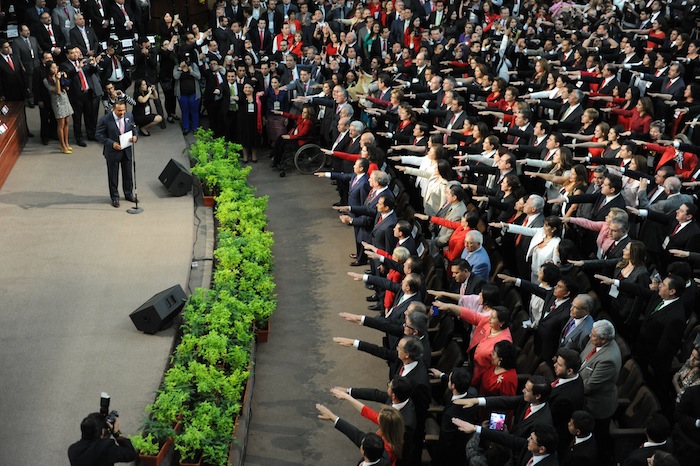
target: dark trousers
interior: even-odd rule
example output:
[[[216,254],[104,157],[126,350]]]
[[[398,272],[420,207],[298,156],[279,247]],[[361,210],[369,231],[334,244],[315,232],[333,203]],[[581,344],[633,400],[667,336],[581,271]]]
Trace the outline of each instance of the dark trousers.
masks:
[[[207,112],[209,123],[209,127],[213,132],[215,137],[223,137],[226,132],[226,124],[223,111],[225,102],[222,98],[221,100],[211,100],[203,104]]]
[[[133,194],[133,180],[132,163],[126,155],[124,151],[120,151],[119,155],[108,157],[106,161],[108,174],[108,183],[110,194],[112,200],[119,200],[119,193],[118,188],[119,174],[120,166],[122,173],[122,187],[125,197],[131,197]]]
[[[39,108],[40,118],[40,136],[42,141],[47,141],[51,139],[57,139],[57,124],[50,103],[46,102],[43,106]]]
[[[287,150],[291,151],[292,150],[296,151],[299,148],[297,140],[291,140],[283,139],[282,136],[279,136],[276,142],[272,153],[273,157],[273,162],[278,165],[282,163],[284,154]]]
[[[163,91],[165,110],[168,116],[174,115],[176,114],[177,100],[173,90],[172,85],[168,90],[162,89]]]
[[[84,118],[85,124],[85,128],[88,138],[95,139],[95,134],[97,119],[98,107],[99,101],[94,95],[93,91],[82,92],[78,91],[69,95],[71,105],[74,111],[73,116],[74,134],[77,141],[83,140],[82,122]]]

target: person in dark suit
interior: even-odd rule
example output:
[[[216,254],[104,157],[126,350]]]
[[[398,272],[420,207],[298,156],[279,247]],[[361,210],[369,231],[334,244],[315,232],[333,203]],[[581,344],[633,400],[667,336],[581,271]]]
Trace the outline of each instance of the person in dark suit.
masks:
[[[401,460],[404,464],[410,464],[414,451],[415,431],[417,422],[415,406],[410,397],[412,389],[411,383],[405,377],[397,376],[388,383],[386,391],[369,388],[356,388],[334,387],[333,392],[339,391],[340,393],[345,392],[355,399],[360,400],[372,401],[393,407],[399,411],[404,422],[403,445]]]
[[[700,454],[700,428],[698,422],[700,419],[700,385],[696,385],[687,388],[675,408],[674,413],[674,417],[675,425],[673,433],[673,439],[676,446],[676,453],[681,464],[693,464],[697,459]]]
[[[100,48],[99,39],[94,29],[90,26],[86,26],[85,17],[81,14],[77,14],[75,18],[75,26],[69,32],[69,42],[70,44],[79,48],[83,57],[94,56],[99,52]]]
[[[363,241],[369,242],[371,229],[374,225],[377,211],[376,207],[380,196],[383,195],[393,197],[393,193],[388,189],[389,179],[388,175],[384,172],[379,170],[374,170],[369,178],[370,190],[362,206],[353,208],[353,206],[338,206],[333,208],[343,213],[339,217],[341,222],[354,227],[355,236],[355,240],[361,251],[358,256],[350,265],[353,266],[359,266],[367,264],[367,260],[361,245]]]
[[[669,384],[671,363],[682,341],[686,321],[684,304],[680,298],[685,288],[685,281],[677,275],[668,275],[658,286],[658,290],[648,289],[632,283],[626,282],[620,282],[620,290],[629,293],[637,293],[649,300],[640,321],[636,339],[632,345],[632,352],[633,356],[640,366],[651,386],[660,389],[671,388]],[[661,392],[657,392],[663,403]]]
[[[583,409],[584,403],[584,391],[583,382],[578,373],[580,366],[579,352],[572,349],[560,348],[554,357],[554,373],[556,378],[552,383],[552,391],[549,398],[549,403],[552,414],[553,424],[558,433],[560,440],[560,452],[570,444],[571,438],[568,425],[574,411]]]
[[[657,451],[673,452],[672,446],[669,437],[671,429],[668,421],[661,413],[654,413],[648,420],[645,428],[646,440],[641,447],[631,451],[625,458],[621,466],[646,466],[648,458],[652,457]]]
[[[453,261],[450,266],[450,270],[453,281],[453,284],[450,291],[461,296],[479,294],[484,286],[487,282],[483,278],[472,273],[472,268],[468,261],[464,259],[458,258]]]
[[[105,425],[104,417],[99,413],[92,413],[83,419],[80,426],[81,432],[81,440],[71,445],[68,449],[68,456],[71,466],[81,466],[89,464],[113,464],[117,462],[130,462],[136,460],[138,455],[129,438],[121,434],[119,426],[119,417],[116,418],[113,425],[109,424],[109,430]]]
[[[514,410],[512,427],[509,431],[515,436],[525,439],[531,434],[536,424],[552,426],[552,414],[548,402],[552,389],[551,384],[542,376],[532,374],[527,381],[521,395],[511,396],[505,396],[479,397],[475,399],[458,400],[456,403],[468,407],[479,406],[499,410]],[[517,457],[519,451],[515,448],[512,453]]]
[[[549,364],[559,345],[559,337],[570,315],[572,296],[578,295],[578,287],[575,281],[568,277],[562,277],[550,291],[526,280],[516,280],[516,285],[526,292],[540,297],[544,302],[542,308],[542,316],[536,326],[534,336],[534,353]],[[510,281],[514,277],[508,277]]]
[[[66,44],[65,38],[58,27],[52,24],[51,15],[47,12],[43,12],[40,17],[40,22],[31,32],[36,38],[40,48],[44,51],[51,51],[56,61],[63,52],[63,49]]]
[[[409,8],[404,8],[401,13],[401,20],[397,20],[392,23],[390,29],[390,34],[389,39],[391,43],[397,42],[403,45],[404,41],[404,36],[405,32],[411,25],[413,13]]]
[[[449,374],[440,374],[437,369],[430,369],[431,374],[447,381],[447,391],[444,402],[444,409],[440,417],[440,432],[438,441],[434,448],[430,450],[432,465],[443,466],[466,464],[465,449],[466,444],[471,436],[459,430],[452,420],[454,418],[472,423],[477,423],[478,415],[477,408],[463,409],[463,407],[454,403],[456,399],[474,398],[478,395],[476,389],[471,386],[471,375],[466,368],[460,367],[455,369]]]
[[[103,42],[108,40],[109,36],[110,17],[106,2],[102,0],[86,0],[83,9],[84,13],[89,25],[94,31],[97,36],[99,41]]]
[[[35,102],[39,107],[40,121],[40,134],[42,145],[48,145],[49,139],[57,139],[56,130],[57,126],[50,99],[50,92],[43,83],[48,74],[47,64],[52,62],[52,56],[50,52],[43,52],[41,55],[41,64],[35,68],[32,77],[32,92],[34,96]]]
[[[595,307],[595,302],[591,296],[587,294],[580,294],[573,299],[570,308],[569,319],[565,324],[560,334],[559,347],[572,349],[581,354],[588,341],[589,335],[593,325],[594,320],[591,314]]]
[[[408,379],[412,386],[411,395],[411,399],[415,405],[417,421],[416,426],[416,439],[420,439],[424,438],[424,427],[428,409],[430,402],[430,384],[429,380],[428,369],[425,365],[422,358],[422,345],[418,338],[414,336],[406,336],[402,338],[397,346],[399,359],[393,367],[395,373]]]
[[[123,190],[126,201],[136,202],[133,192],[133,177],[132,170],[133,146],[123,148],[120,144],[120,136],[130,131],[135,131],[132,114],[126,112],[126,103],[119,100],[115,105],[113,111],[103,116],[99,121],[95,135],[97,139],[103,146],[103,154],[106,158],[108,174],[108,182],[112,206],[116,208],[120,207],[118,186],[119,172],[120,166],[122,173]],[[137,137],[134,133],[129,141],[133,143],[137,141]]]
[[[248,32],[248,37],[251,41],[254,50],[264,54],[270,54],[272,51],[273,37],[269,30],[266,26],[267,26],[266,20],[264,18],[260,18],[257,22],[257,28],[251,28]]]
[[[575,89],[570,92],[568,102],[561,109],[556,127],[558,131],[565,132],[577,132],[581,126],[581,117],[584,111],[583,102],[585,95],[580,89]]]
[[[316,176],[329,178],[333,180],[343,180],[349,183],[350,188],[348,194],[346,205],[358,207],[362,205],[370,190],[369,181],[369,177],[365,175],[369,167],[369,160],[360,157],[353,165],[353,173],[323,172],[314,173]]]
[[[537,459],[537,466],[559,466],[557,450],[559,440],[556,431],[550,424],[538,424],[534,426],[530,435],[524,438],[520,436],[498,430],[487,429],[456,418],[453,422],[458,426],[460,430],[468,434],[479,434],[482,439],[505,445],[513,450],[513,460],[511,464],[515,466],[526,466],[534,464],[535,459]]]
[[[648,212],[648,219],[662,223],[668,224],[666,234],[661,244],[661,251],[659,263],[657,268],[660,273],[664,273],[668,264],[675,260],[669,250],[676,249],[698,252],[700,251],[700,227],[695,220],[698,209],[694,203],[689,201],[681,204],[675,212],[675,218],[671,218],[671,214],[664,214],[650,210]]]
[[[15,101],[23,101],[26,96],[28,86],[25,82],[21,63],[14,60],[12,50],[9,41],[2,39],[0,42],[0,80],[2,100]]]
[[[67,60],[61,64],[60,69],[64,72],[71,83],[68,90],[68,96],[74,111],[73,116],[73,124],[76,143],[83,147],[88,146],[83,137],[82,124],[84,120],[88,140],[95,140],[95,134],[98,112],[99,98],[102,94],[102,87],[98,90],[93,76],[96,75],[98,69],[94,58],[79,60],[80,52],[78,46],[74,46],[67,52]]]
[[[572,413],[568,426],[569,434],[574,437],[574,441],[570,445],[560,441],[560,466],[590,466],[595,464],[599,461],[597,443],[593,431],[595,424],[595,420],[591,414],[586,411],[579,410]]]
[[[612,207],[618,207],[623,209],[627,206],[621,193],[622,189],[622,178],[613,174],[608,174],[605,178],[598,193],[592,194],[583,194],[559,198],[549,202],[563,202],[565,198],[569,204],[588,203],[593,203],[593,210],[591,220],[596,221],[604,221],[607,215]]]
[[[212,130],[215,137],[224,137],[226,129],[225,113],[228,107],[229,99],[223,98],[229,94],[228,85],[226,79],[221,73],[220,63],[216,60],[210,60],[208,70],[204,71],[203,76],[206,82],[202,97],[203,104],[207,111],[209,122],[209,126]]]
[[[125,3],[125,0],[114,0],[114,2],[109,9],[110,15],[113,21],[115,33],[119,39],[134,39],[134,34],[138,28],[139,16],[132,10],[131,6]]]
[[[389,466],[392,464],[387,453],[384,440],[377,433],[363,433],[356,427],[336,415],[323,405],[316,403],[316,407],[319,412],[318,418],[322,420],[330,421],[334,423],[335,428],[347,436],[353,443],[359,447],[362,455],[362,459],[357,466],[361,466],[366,462],[379,466]]]

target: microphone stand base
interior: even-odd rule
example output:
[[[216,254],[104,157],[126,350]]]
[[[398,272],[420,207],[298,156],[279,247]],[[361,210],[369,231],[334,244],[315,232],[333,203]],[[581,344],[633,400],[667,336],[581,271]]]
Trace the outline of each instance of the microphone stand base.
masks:
[[[132,214],[139,214],[143,212],[143,209],[140,207],[135,207],[127,209],[127,213]]]

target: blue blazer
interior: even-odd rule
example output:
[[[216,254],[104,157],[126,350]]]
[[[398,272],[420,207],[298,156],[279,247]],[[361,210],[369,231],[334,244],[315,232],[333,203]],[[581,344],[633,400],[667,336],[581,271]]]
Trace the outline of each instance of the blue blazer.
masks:
[[[466,249],[463,252],[461,257],[467,260],[472,267],[472,272],[473,274],[482,278],[488,282],[491,268],[490,259],[486,251],[482,246],[478,250],[472,253],[468,253]]]
[[[341,180],[349,183],[350,188],[348,194],[348,206],[362,206],[370,190],[369,181],[369,177],[365,174],[353,187],[353,182],[356,178],[356,174],[342,173],[331,173],[331,179],[336,180]]]
[[[131,161],[133,145],[121,151],[113,149],[113,142],[119,142],[120,132],[115,119],[114,113],[110,112],[99,119],[95,135],[96,139],[103,145],[103,155],[109,160],[124,155]],[[132,113],[126,112],[124,119],[125,132],[134,131],[134,136],[138,136],[135,127]]]

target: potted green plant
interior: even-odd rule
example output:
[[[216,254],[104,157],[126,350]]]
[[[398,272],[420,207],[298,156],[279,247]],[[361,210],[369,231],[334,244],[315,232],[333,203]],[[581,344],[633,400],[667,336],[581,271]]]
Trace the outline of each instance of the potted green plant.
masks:
[[[134,448],[138,451],[142,466],[160,466],[171,448],[174,442],[173,438],[176,432],[173,426],[150,418],[146,423],[144,427],[141,435],[129,436]]]

